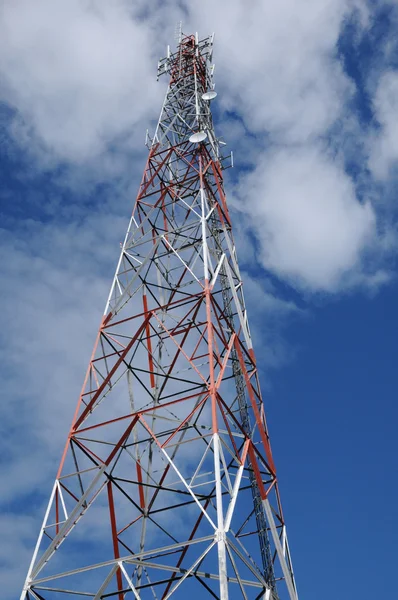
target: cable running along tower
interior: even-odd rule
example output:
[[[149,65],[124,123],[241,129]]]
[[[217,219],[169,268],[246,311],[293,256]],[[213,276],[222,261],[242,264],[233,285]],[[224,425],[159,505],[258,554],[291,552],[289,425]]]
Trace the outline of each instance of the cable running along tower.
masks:
[[[184,36],[179,30],[177,51],[159,62],[158,75],[166,74],[170,79],[160,117],[153,139],[147,136],[149,155],[77,407],[20,600],[141,599],[195,598],[298,600],[261,394],[223,182],[223,169],[230,165],[231,156],[224,157],[213,127],[210,104],[215,97],[212,58],[213,37]]]

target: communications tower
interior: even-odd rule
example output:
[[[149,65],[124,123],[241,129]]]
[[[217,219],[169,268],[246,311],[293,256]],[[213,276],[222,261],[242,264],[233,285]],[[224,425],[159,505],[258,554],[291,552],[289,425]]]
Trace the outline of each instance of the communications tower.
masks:
[[[159,62],[158,75],[166,74],[170,80],[154,137],[147,136],[149,155],[71,427],[20,600],[151,599],[231,599],[298,600],[258,376],[223,181],[223,169],[231,163],[214,131],[210,106],[215,97],[212,60],[213,36],[184,35],[179,31],[177,50]]]

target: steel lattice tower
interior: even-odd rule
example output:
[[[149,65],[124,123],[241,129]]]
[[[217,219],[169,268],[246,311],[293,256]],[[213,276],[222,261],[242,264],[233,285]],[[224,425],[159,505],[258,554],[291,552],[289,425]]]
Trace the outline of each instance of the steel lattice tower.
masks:
[[[213,39],[179,33],[177,51],[159,62],[158,75],[169,74],[170,80],[154,138],[147,138],[149,155],[77,407],[23,591],[20,600],[110,599],[227,598],[298,600],[284,521],[250,333],[223,182],[223,170],[227,165],[213,128],[210,106],[214,93],[212,55]]]

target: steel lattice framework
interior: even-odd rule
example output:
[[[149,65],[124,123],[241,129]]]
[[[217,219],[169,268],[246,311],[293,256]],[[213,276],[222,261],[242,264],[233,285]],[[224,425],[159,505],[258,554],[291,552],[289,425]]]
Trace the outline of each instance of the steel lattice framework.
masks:
[[[193,597],[298,600],[284,521],[250,333],[223,182],[223,170],[230,157],[223,158],[213,127],[210,102],[214,94],[212,55],[213,39],[179,33],[177,51],[159,62],[158,74],[168,73],[170,80],[154,138],[147,138],[149,154],[106,307],[22,595],[21,600],[105,599],[161,599]]]

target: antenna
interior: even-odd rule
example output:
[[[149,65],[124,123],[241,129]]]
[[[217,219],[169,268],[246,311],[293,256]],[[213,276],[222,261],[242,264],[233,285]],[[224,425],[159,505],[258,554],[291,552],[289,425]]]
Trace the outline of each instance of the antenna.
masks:
[[[202,131],[200,131],[198,132],[193,134],[189,137],[189,141],[192,143],[199,143],[203,141],[207,138],[207,136],[206,132]]]
[[[182,21],[178,21],[175,27],[175,40],[177,44],[180,44],[182,40]]]
[[[217,94],[218,93],[214,91],[210,91],[202,94],[202,99],[206,101],[210,101],[216,98]]]

